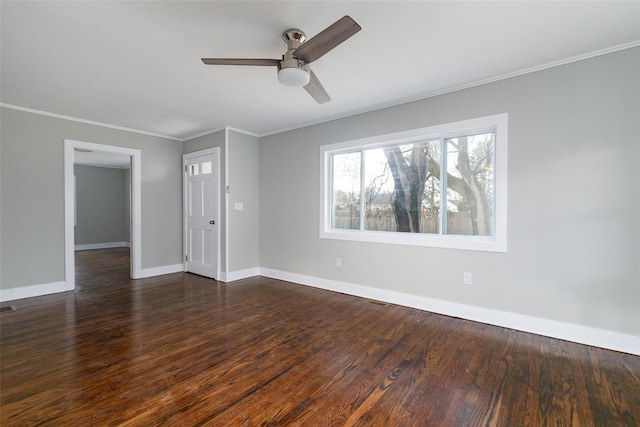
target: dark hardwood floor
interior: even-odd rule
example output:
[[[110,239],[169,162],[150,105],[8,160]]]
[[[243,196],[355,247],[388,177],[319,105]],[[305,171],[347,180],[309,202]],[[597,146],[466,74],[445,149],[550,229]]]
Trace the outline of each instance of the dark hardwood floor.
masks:
[[[261,277],[224,284],[197,276],[181,273],[134,281],[128,278],[128,249],[77,252],[77,291],[10,302],[17,310],[1,313],[1,426],[68,426],[197,426],[569,426],[640,426],[640,357],[391,305],[379,306],[362,299]]]

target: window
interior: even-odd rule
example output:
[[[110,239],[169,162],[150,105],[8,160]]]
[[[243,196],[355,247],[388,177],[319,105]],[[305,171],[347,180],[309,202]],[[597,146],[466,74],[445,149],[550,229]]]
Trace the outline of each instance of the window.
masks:
[[[506,174],[507,114],[487,117],[360,140],[321,146],[322,189],[320,237],[324,238],[506,252]]]
[[[188,169],[189,173],[189,176],[207,175],[212,173],[212,161],[206,161],[206,162],[190,164]]]
[[[202,175],[211,174],[212,172],[212,163],[211,161],[208,161],[201,163],[202,167],[202,172],[201,170]]]

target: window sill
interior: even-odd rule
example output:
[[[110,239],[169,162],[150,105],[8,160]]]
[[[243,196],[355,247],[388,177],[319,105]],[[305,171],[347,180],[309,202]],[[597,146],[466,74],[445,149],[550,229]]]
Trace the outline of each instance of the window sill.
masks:
[[[363,242],[391,244],[427,247],[464,250],[468,250],[506,253],[507,249],[506,242],[494,237],[468,236],[437,235],[410,233],[402,233],[371,231],[349,230],[340,230],[332,229],[330,230],[321,230],[319,237],[323,239],[330,239]]]

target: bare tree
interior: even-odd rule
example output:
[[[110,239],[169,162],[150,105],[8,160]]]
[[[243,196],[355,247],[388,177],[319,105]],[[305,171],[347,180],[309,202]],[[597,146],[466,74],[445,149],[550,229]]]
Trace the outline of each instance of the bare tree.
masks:
[[[428,147],[424,144],[413,144],[405,157],[400,147],[385,148],[384,152],[389,164],[394,182],[394,188],[393,207],[398,231],[420,233],[421,202],[428,170]]]
[[[388,197],[388,193],[385,193],[384,190],[389,179],[389,166],[387,162],[384,166],[382,171],[376,176],[371,179],[366,188],[365,201],[365,211],[366,219],[370,221],[385,215],[387,214],[386,209],[380,209],[379,205],[383,203]]]
[[[421,232],[421,206],[425,193],[425,183],[431,175],[438,179],[441,175],[439,156],[430,154],[428,143],[424,142],[402,147],[389,147],[384,150],[394,182],[394,195],[392,201],[397,231],[417,233]],[[447,188],[461,195],[466,209],[470,212],[473,235],[490,235],[492,214],[486,182],[481,182],[493,159],[492,139],[488,137],[470,157],[469,150],[469,136],[447,140],[457,153],[457,167],[460,177],[447,172]],[[432,207],[435,200],[430,200]]]
[[[487,195],[485,188],[479,180],[479,175],[485,167],[485,158],[481,158],[472,166],[469,155],[468,137],[461,137],[457,139],[457,168],[462,178],[463,184],[462,191],[458,191],[464,198],[470,208],[473,235],[491,235],[491,213]]]

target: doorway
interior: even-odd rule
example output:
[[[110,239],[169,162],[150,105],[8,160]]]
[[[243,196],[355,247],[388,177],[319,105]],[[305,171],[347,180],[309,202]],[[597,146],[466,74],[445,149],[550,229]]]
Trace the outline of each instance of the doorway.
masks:
[[[125,157],[129,159],[130,165],[130,188],[131,192],[130,207],[130,277],[135,279],[141,277],[141,249],[140,245],[141,235],[141,154],[140,150],[72,140],[65,140],[64,150],[65,156],[65,247],[65,291],[75,290],[75,190],[74,167],[77,153],[88,152],[99,152],[105,157],[120,158]]]

